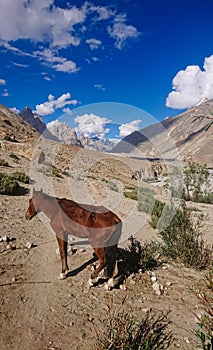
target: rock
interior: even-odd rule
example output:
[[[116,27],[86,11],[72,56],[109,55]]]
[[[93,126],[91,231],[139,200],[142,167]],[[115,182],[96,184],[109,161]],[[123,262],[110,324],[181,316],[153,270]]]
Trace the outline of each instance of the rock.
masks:
[[[6,236],[1,237],[1,242],[11,242],[17,239],[15,238],[14,237],[5,235]]]
[[[30,249],[34,247],[34,244],[31,242],[29,242],[24,246],[28,249]]]
[[[127,289],[126,285],[122,284],[118,287],[122,290],[124,291],[128,290]]]
[[[154,291],[157,295],[161,295],[161,291],[160,286],[156,281],[155,283],[153,283],[152,287]]]
[[[157,281],[157,277],[155,276],[151,276],[151,280],[153,284],[154,283]]]
[[[83,248],[81,248],[80,247],[79,252],[85,252],[87,250]]]
[[[15,250],[16,248],[16,246],[11,242],[7,244],[6,249],[11,250]]]
[[[142,308],[141,311],[145,313],[149,312],[150,309],[147,307],[146,308]]]

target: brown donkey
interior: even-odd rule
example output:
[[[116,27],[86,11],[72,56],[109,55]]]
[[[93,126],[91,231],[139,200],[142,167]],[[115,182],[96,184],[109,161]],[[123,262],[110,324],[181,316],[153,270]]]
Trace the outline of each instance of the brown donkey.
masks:
[[[56,234],[61,258],[62,267],[62,271],[60,275],[60,280],[66,277],[68,273],[67,254],[67,243],[69,234],[81,238],[87,238],[99,260],[99,265],[96,270],[92,273],[91,278],[93,280],[97,277],[104,267],[106,271],[106,277],[110,278],[113,277],[116,261],[116,252],[119,239],[121,235],[122,223],[118,216],[111,211],[102,206],[96,206],[77,203],[71,200],[67,199],[56,198],[43,193],[43,190],[37,191],[34,188],[32,197],[29,201],[29,206],[26,212],[26,219],[30,220],[41,211],[50,219],[50,224]]]

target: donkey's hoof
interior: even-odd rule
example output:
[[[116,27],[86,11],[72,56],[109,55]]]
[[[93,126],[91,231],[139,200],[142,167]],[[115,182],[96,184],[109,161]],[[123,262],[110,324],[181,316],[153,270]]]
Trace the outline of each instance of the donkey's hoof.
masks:
[[[93,288],[94,283],[94,282],[95,281],[90,278],[87,283],[87,287],[89,290],[92,286]]]
[[[69,271],[65,271],[65,273],[63,273],[61,272],[58,278],[59,279],[61,280],[66,279],[68,272]]]
[[[114,288],[115,284],[114,285],[114,280],[115,279],[111,278],[104,284],[104,290],[107,290],[108,291]]]

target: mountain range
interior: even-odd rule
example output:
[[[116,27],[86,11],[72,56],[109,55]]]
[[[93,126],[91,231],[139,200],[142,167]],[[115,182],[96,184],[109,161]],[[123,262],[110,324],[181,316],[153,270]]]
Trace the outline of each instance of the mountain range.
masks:
[[[83,148],[88,148],[97,151],[112,152],[110,153],[124,154],[130,157],[145,158],[147,157],[159,159],[171,159],[177,157],[184,161],[193,160],[203,163],[206,163],[209,167],[213,167],[213,158],[212,154],[213,144],[213,100],[204,101],[199,105],[191,108],[185,112],[176,116],[170,118],[166,118],[161,122],[149,126],[139,131],[136,131],[127,136],[115,145],[111,140],[107,140],[91,139],[82,135],[78,136],[75,131],[64,123],[55,121],[48,124],[48,129],[41,117],[34,114],[28,106],[18,115],[5,106],[0,105],[0,136],[1,140],[22,143],[31,143],[41,135],[52,140]]]
[[[121,140],[112,150],[113,153],[122,153],[137,157],[153,157],[170,159],[177,156],[181,159],[186,161],[193,160],[213,166],[213,100],[207,100],[209,101],[204,101],[200,104],[191,108],[182,114],[169,118],[165,118],[162,122],[151,125],[139,131],[135,131]]]

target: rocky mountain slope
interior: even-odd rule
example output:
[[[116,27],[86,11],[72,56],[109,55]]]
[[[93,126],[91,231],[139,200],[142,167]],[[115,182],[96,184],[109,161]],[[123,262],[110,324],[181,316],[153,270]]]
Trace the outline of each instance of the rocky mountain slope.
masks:
[[[116,153],[127,153],[133,156],[135,155],[139,157],[148,156],[152,157],[167,158],[179,157],[184,160],[188,160],[193,159],[202,163],[206,163],[211,167],[213,164],[213,158],[212,154],[213,144],[213,128],[210,124],[213,120],[213,115],[210,113],[213,112],[213,100],[205,101],[198,106],[195,106],[181,114],[171,118],[167,118],[161,123],[154,124],[139,131],[136,131],[126,137],[114,147],[113,152]]]
[[[65,122],[55,121],[54,121],[47,124],[47,127],[51,134],[57,137],[62,143],[69,144],[75,146],[83,147],[83,146],[74,129],[69,127]]]
[[[21,118],[22,118],[34,128],[41,134],[46,138],[58,141],[58,139],[56,136],[52,135],[50,131],[47,129],[46,125],[43,120],[42,117],[33,113],[30,107],[25,107],[20,113]]]
[[[33,139],[38,137],[39,135],[35,128],[34,128],[27,122],[9,109],[3,105],[0,104],[0,136],[1,140],[5,140],[5,141],[9,140],[20,143],[21,142],[26,142]]]

